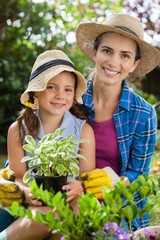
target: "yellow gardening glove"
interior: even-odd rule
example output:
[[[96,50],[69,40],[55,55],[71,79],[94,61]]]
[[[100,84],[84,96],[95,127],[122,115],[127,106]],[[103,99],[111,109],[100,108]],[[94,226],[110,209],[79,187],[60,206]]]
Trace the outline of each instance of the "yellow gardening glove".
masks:
[[[105,170],[103,169],[98,169],[98,168],[94,170],[89,172],[83,173],[81,175],[81,179],[83,182],[84,189],[86,193],[90,193],[95,194],[93,195],[99,199],[103,199],[105,194],[103,193],[102,188],[102,187],[106,187],[113,188],[113,184],[112,180]]]
[[[21,190],[20,190],[18,185],[14,182],[15,180],[15,173],[11,170],[7,168],[0,170],[0,204],[4,207],[10,206],[11,205],[13,201],[18,201],[16,202],[22,203],[23,201],[23,194]]]

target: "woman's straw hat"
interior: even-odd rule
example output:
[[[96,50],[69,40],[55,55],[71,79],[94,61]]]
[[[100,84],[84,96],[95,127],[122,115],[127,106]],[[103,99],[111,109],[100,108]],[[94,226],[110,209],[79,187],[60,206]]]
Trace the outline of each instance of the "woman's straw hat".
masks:
[[[28,86],[24,93],[22,94],[20,99],[22,104],[24,104],[24,105],[28,102],[29,98],[29,92],[33,92],[44,91],[46,88],[47,84],[51,78],[52,78],[60,73],[64,71],[72,72],[76,74],[77,78],[77,86],[75,95],[78,102],[82,102],[81,96],[82,96],[86,89],[86,81],[82,74],[80,72],[76,71],[75,67],[72,62],[68,57],[68,56],[61,51],[59,50],[48,50],[38,56],[33,66],[32,71],[30,77]]]
[[[94,55],[94,49],[93,49],[96,38],[101,34],[107,32],[115,32],[121,34],[130,38],[136,41],[140,49],[140,52],[141,60],[139,64],[132,74],[132,76],[139,77],[137,76],[142,76],[148,73],[156,67],[160,62],[160,52],[154,47],[145,41],[144,40],[144,34],[142,25],[138,18],[133,17],[125,14],[112,14],[107,20],[106,24],[91,23],[83,23],[79,25],[77,30],[76,32],[76,36],[77,44],[84,54],[88,57],[93,61]]]

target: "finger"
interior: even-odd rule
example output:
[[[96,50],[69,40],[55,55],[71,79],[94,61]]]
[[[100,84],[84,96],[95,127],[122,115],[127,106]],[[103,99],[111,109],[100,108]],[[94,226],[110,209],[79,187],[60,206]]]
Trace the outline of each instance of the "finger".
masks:
[[[71,202],[74,198],[74,196],[72,195],[68,197],[66,201],[67,203]]]
[[[66,191],[64,190],[68,191],[71,190],[71,185],[69,183],[68,185],[64,185],[62,188],[62,190]]]
[[[35,200],[36,198],[33,194],[29,193],[29,195],[28,195],[31,200]]]
[[[42,206],[42,202],[41,201],[33,200],[32,200],[30,205],[35,206]]]

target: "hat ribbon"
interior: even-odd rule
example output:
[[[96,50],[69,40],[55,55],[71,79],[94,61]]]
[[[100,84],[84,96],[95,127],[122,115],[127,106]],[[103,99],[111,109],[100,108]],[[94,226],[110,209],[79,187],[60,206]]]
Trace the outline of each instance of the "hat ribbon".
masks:
[[[70,62],[66,60],[60,59],[55,59],[57,60],[52,60],[50,61],[45,63],[37,68],[30,76],[29,81],[30,81],[36,77],[44,71],[54,66],[59,65],[66,65],[71,67],[75,69],[75,66]]]
[[[129,33],[139,38],[139,37],[135,32],[128,28],[123,26],[118,25],[114,27]]]

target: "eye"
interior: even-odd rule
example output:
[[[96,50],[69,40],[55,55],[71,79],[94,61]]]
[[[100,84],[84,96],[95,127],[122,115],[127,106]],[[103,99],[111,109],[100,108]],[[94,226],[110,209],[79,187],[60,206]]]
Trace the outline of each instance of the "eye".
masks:
[[[123,53],[122,56],[123,59],[130,59],[131,56],[127,53]]]
[[[55,85],[48,85],[46,89],[53,90],[57,90],[57,86]]]
[[[68,87],[64,89],[66,90],[64,91],[69,92],[74,92],[74,89],[69,87]]]
[[[110,49],[106,48],[102,50],[104,51],[103,52],[107,54],[111,54],[112,52]]]

